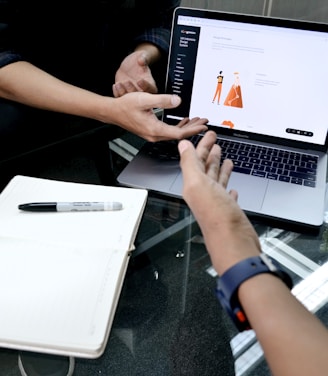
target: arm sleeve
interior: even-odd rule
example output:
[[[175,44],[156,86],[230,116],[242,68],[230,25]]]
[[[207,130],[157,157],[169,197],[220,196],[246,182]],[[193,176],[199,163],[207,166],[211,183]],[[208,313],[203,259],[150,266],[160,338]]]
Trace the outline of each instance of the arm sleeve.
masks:
[[[144,11],[145,17],[144,22],[145,26],[141,33],[135,37],[135,45],[139,44],[143,42],[149,42],[154,44],[167,54],[169,49],[171,31],[173,15],[174,11],[176,7],[180,6],[181,0],[158,0],[156,1],[152,0],[147,3],[147,10]]]

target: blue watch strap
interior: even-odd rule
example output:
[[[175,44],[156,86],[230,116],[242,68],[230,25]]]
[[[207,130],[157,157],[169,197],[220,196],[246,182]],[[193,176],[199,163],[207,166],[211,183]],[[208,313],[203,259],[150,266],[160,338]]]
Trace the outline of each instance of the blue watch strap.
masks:
[[[231,317],[237,328],[240,331],[251,329],[251,327],[243,310],[238,298],[238,290],[240,285],[249,278],[262,273],[270,273],[283,280],[283,281],[291,290],[293,283],[289,275],[280,268],[276,262],[263,253],[258,256],[249,258],[242,261],[233,266],[224,273],[218,280],[217,288],[216,290],[217,296],[223,306]]]

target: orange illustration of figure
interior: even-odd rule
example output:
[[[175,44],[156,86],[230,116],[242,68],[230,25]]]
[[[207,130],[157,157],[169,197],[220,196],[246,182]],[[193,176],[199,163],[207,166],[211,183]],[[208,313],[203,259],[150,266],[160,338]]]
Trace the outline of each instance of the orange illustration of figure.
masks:
[[[224,105],[242,108],[243,106],[242,98],[241,89],[239,78],[239,73],[235,71],[234,76],[235,74],[235,79],[233,84],[228,94],[224,103]]]
[[[221,94],[223,78],[222,71],[220,71],[218,76],[217,77],[217,84],[215,93],[213,98],[212,102],[213,104],[217,96],[217,104],[219,104]]]

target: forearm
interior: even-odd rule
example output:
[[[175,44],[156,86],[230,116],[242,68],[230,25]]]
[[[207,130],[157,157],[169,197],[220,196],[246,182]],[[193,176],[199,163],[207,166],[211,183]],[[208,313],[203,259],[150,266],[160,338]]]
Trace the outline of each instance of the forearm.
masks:
[[[235,200],[230,196],[226,202],[221,198],[220,194],[216,194],[215,200],[210,200],[204,207],[200,206],[195,214],[201,227],[208,253],[210,255],[213,266],[219,275],[223,275],[230,267],[243,260],[250,257],[259,256],[261,250],[261,246],[256,232],[244,213],[240,209]],[[231,210],[231,215],[223,216],[219,214],[223,213],[230,213]],[[208,213],[207,207],[212,207],[212,211]],[[205,188],[206,181],[202,184]],[[213,207],[213,201],[217,204]],[[208,195],[209,198],[212,196]]]
[[[25,104],[32,107],[91,118],[102,121],[102,108],[104,104],[105,98],[99,95],[66,83],[50,75],[27,62],[21,61],[8,65],[0,69],[0,96],[3,98]],[[113,98],[106,98],[109,102]]]
[[[255,276],[244,282],[239,289],[239,299],[263,349],[267,360],[274,375],[285,375],[289,376],[296,375],[322,375],[326,373],[328,368],[328,359],[326,355],[328,344],[328,332],[321,322],[306,309],[297,299],[293,297],[288,289],[280,279],[267,273]]]
[[[246,233],[240,236],[236,236],[236,230],[240,234],[243,230],[236,229],[228,231],[221,230],[219,236],[212,236],[218,233],[218,229],[212,230],[210,228],[202,230],[205,241],[213,266],[219,275],[221,275],[231,267],[241,261],[250,257],[259,256],[261,249],[257,239],[246,235]]]
[[[328,347],[328,332],[324,325],[297,300],[282,281],[275,276],[268,273],[263,273],[250,278],[241,284],[238,291],[238,297],[241,305],[264,351],[265,356],[274,375],[285,375],[289,376],[296,375],[324,375],[324,370],[328,368],[328,359],[325,352]],[[233,226],[231,219],[224,223],[226,218],[221,218],[219,227],[214,221],[202,230],[212,263],[219,275],[223,275],[230,267],[245,259],[259,255],[260,247],[256,237],[247,222],[241,221]]]
[[[265,357],[274,375],[299,376],[306,375],[324,375],[324,370],[328,368],[328,359],[325,352],[328,347],[328,332],[324,325],[295,298],[284,283],[277,277],[268,273],[263,273],[250,278],[241,284],[238,291],[238,297],[241,305],[264,351]],[[227,226],[223,226],[225,230],[221,229],[220,236],[216,236],[216,244],[214,244],[214,236],[218,231],[211,230],[207,238],[208,250],[214,267],[220,275],[237,263],[247,258],[257,256],[260,250],[254,238],[245,236],[245,229],[238,225],[238,236],[233,232],[227,231]]]

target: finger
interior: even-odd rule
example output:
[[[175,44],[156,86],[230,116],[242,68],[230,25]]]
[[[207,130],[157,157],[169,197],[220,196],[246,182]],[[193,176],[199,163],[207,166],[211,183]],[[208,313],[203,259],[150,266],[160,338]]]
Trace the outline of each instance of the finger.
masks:
[[[206,118],[195,117],[191,119],[187,117],[183,119],[176,125],[176,126],[180,128],[184,127],[186,125],[191,126],[189,125],[200,124],[204,124],[208,123],[208,119]]]
[[[216,134],[212,131],[208,131],[201,139],[196,148],[196,152],[198,156],[203,162],[205,165],[207,162],[207,160],[211,150],[216,140]]]
[[[197,147],[197,148],[202,147],[206,147],[209,149],[211,148],[216,141],[216,134],[214,131],[208,130],[201,139]]]
[[[196,148],[198,156],[204,159],[202,155],[203,153],[207,152],[206,158],[207,160],[207,155],[208,155],[212,147],[216,141],[216,135],[214,131],[209,131],[205,133],[205,134],[201,139]]]
[[[142,79],[140,79],[137,83],[137,84],[141,90],[142,91],[147,92],[152,94],[156,94],[158,93],[158,89],[156,85],[151,83],[146,80]]]
[[[171,138],[173,137],[179,140],[185,138],[189,138],[195,135],[208,130],[207,124],[209,119],[196,117],[192,119],[185,118],[178,123],[177,125],[173,126],[169,126],[165,123],[161,123],[165,126],[161,128],[167,129]],[[166,133],[161,133],[164,134]]]
[[[122,96],[120,94],[119,86],[118,88],[119,84],[113,84],[112,86],[112,90],[114,97],[118,98],[118,97]]]
[[[141,91],[137,84],[135,84],[131,81],[125,81],[121,83],[121,87],[123,87],[125,91],[125,93],[129,93],[134,92]]]
[[[229,194],[237,203],[238,199],[238,192],[235,190],[233,189],[229,191]]]
[[[214,144],[211,149],[207,158],[206,163],[206,172],[209,177],[215,181],[218,181],[220,172],[221,151],[220,145]]]
[[[207,130],[207,126],[206,125],[201,123],[197,123],[192,125],[186,124],[184,128],[180,128],[176,126],[172,126],[158,120],[161,125],[160,132],[160,136],[158,132],[157,139],[158,140],[167,140],[171,139],[180,140],[191,137]]]
[[[115,97],[120,97],[128,93],[134,92],[141,91],[139,87],[135,85],[130,81],[127,81],[123,82],[119,82],[113,85],[113,93]]]
[[[225,160],[224,160],[220,169],[219,178],[218,182],[225,188],[227,187],[229,179],[230,179],[231,173],[233,169],[233,163],[231,160],[227,159]]]
[[[199,165],[199,161],[194,147],[192,143],[188,140],[181,140],[178,144],[178,149],[180,156],[180,166],[182,170],[183,176],[183,180],[191,182],[194,176],[195,176],[194,171],[195,173],[195,166]]]
[[[143,93],[142,97],[140,94],[138,101],[139,99],[139,103],[146,111],[150,108],[174,108],[180,105],[181,101],[180,97],[176,95],[164,94],[158,94],[156,95],[148,93]]]
[[[127,92],[127,91],[123,84],[121,83],[115,83],[117,84],[113,84],[113,93],[115,97],[120,97],[126,94]]]
[[[182,127],[189,123],[190,123],[190,119],[187,117],[183,119],[176,125],[178,127]]]
[[[216,181],[218,180],[219,170],[219,166],[221,154],[221,150],[219,146],[215,144],[216,142],[216,134],[212,131],[208,131],[200,141],[197,146],[196,151],[197,154],[200,159],[205,167],[205,171],[210,177]]]
[[[173,139],[178,140],[187,139],[191,137],[207,130],[207,126],[201,122],[190,125],[191,124],[185,124],[185,126],[181,128],[176,126],[169,125],[165,123],[158,120],[161,125],[160,132],[160,136],[158,133],[158,140],[166,140]]]

